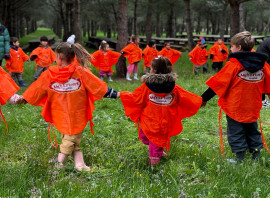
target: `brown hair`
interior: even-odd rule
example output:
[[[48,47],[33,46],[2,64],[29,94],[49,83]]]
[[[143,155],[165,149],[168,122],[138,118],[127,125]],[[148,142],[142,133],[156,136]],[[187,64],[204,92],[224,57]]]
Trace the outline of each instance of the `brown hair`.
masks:
[[[153,59],[151,63],[151,66],[154,71],[155,69],[155,73],[158,74],[167,74],[172,72],[172,65],[170,61],[166,58],[161,56],[158,57]]]
[[[109,45],[104,39],[101,43],[99,48],[104,51],[104,50],[108,44],[109,47]]]
[[[133,43],[134,42],[139,38],[137,35],[131,35],[130,39]]]
[[[56,47],[55,52],[59,54],[60,54],[61,58],[65,60],[68,63],[74,62],[73,61],[76,55],[76,57],[78,62],[84,67],[89,67],[90,65],[90,61],[88,60],[93,58],[92,57],[84,47],[78,43],[72,44],[66,42],[62,42]]]
[[[252,37],[250,32],[246,31],[242,32],[241,32],[235,35],[231,38],[231,43],[232,45],[241,46],[241,49],[244,51],[251,51],[251,50],[254,46],[255,43],[253,38]]]

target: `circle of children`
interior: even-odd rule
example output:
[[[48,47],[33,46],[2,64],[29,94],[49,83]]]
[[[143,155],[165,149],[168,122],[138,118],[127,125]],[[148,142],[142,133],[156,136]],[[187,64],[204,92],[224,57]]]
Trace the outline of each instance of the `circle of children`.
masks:
[[[220,38],[207,54],[203,38],[189,54],[190,60],[194,65],[195,73],[199,71],[202,66],[205,72],[207,68],[206,60],[210,57],[213,61],[213,68],[219,71],[205,82],[210,87],[200,96],[185,90],[175,83],[177,76],[173,71],[173,65],[182,53],[170,48],[170,43],[166,43],[162,51],[158,52],[155,47],[155,43],[150,42],[143,52],[139,47],[139,37],[133,35],[129,44],[121,50],[123,56],[127,57],[129,65],[127,69],[126,79],[130,81],[132,71],[134,79],[138,80],[138,63],[143,57],[146,74],[141,77],[142,84],[132,93],[128,91],[119,92],[107,86],[103,79],[106,74],[111,82],[112,67],[120,57],[120,53],[109,50],[109,46],[104,40],[101,44],[100,49],[91,55],[79,43],[67,42],[60,43],[56,48],[54,53],[48,45],[48,39],[44,35],[40,40],[40,46],[33,51],[29,58],[19,46],[18,38],[11,38],[10,58],[7,62],[6,68],[10,71],[10,75],[0,67],[0,101],[3,106],[7,101],[12,104],[22,104],[29,103],[43,108],[41,114],[47,122],[54,125],[61,134],[62,143],[60,145],[57,167],[63,168],[68,156],[73,155],[76,170],[90,171],[90,169],[84,162],[80,146],[82,133],[89,120],[91,129],[93,133],[92,113],[94,109],[94,102],[103,98],[120,98],[126,114],[133,122],[137,123],[140,140],[149,147],[149,156],[148,161],[151,166],[159,163],[161,158],[167,155],[164,151],[165,147],[169,152],[170,144],[170,138],[180,133],[183,128],[180,120],[194,115],[203,106],[215,95],[219,96],[218,105],[226,114],[228,126],[227,132],[228,140],[232,152],[237,154],[235,162],[240,162],[244,160],[246,151],[252,152],[252,159],[258,159],[263,146],[268,150],[262,130],[258,130],[257,122],[262,106],[262,94],[270,94],[270,67],[266,62],[267,56],[261,53],[253,52],[254,41],[249,32],[241,32],[231,38],[231,52],[224,67],[222,68],[223,61],[227,60],[228,50]],[[23,62],[29,59],[37,64],[34,76],[35,80],[21,96],[14,93],[20,89],[14,81],[17,76],[20,86],[25,86],[22,78]],[[96,77],[87,67],[90,61],[100,69],[100,78]],[[224,148],[221,140],[221,150],[224,154]],[[58,65],[51,65],[55,60]]]

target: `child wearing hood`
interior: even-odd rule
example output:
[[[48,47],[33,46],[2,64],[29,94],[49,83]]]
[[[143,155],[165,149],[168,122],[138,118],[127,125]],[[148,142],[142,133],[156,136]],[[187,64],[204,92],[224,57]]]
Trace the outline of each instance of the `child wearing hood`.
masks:
[[[251,36],[250,32],[245,31],[237,34],[231,38],[231,53],[229,56],[229,60],[221,71],[206,81],[206,84],[210,87],[202,94],[203,102],[203,106],[215,95],[219,96],[218,104],[222,110],[226,113],[227,123],[227,135],[229,144],[233,153],[236,153],[236,160],[239,162],[243,161],[247,150],[252,154],[252,159],[257,159],[260,154],[260,150],[267,144],[261,140],[265,140],[263,134],[258,130],[257,121],[259,117],[262,106],[261,97],[263,93],[270,94],[270,67],[266,62],[267,56],[263,54],[251,51],[254,45],[254,40]],[[224,152],[223,146],[221,144],[221,149]]]
[[[161,157],[167,155],[163,150],[164,146],[168,151],[170,147],[170,138],[180,133],[183,128],[181,120],[185,118],[190,117],[197,113],[201,105],[202,101],[201,97],[187,91],[178,85],[176,84],[177,76],[176,74],[172,72],[172,63],[166,58],[161,56],[152,60],[150,74],[142,75],[142,80],[143,84],[132,93],[126,91],[120,92],[120,97],[125,110],[125,114],[134,122],[138,124],[139,130],[139,138],[144,144],[148,145],[149,151],[149,164],[152,165],[159,163]]]
[[[30,104],[43,107],[41,114],[47,122],[54,125],[61,134],[62,142],[58,156],[58,167],[62,168],[69,155],[73,156],[75,165],[75,169],[79,170],[90,171],[89,167],[85,165],[82,152],[80,150],[80,144],[83,131],[89,120],[90,122],[90,127],[93,134],[92,112],[95,110],[94,102],[103,98],[104,97],[117,98],[117,91],[107,87],[106,83],[101,80],[91,73],[91,72],[87,67],[92,56],[78,43],[72,44],[66,43],[60,43],[56,48],[56,61],[58,65],[52,66],[41,75],[23,94],[24,99]],[[76,55],[78,63],[73,62]]]
[[[200,70],[202,66],[203,68],[203,73],[207,73],[208,69],[208,64],[207,62],[208,58],[208,54],[207,52],[204,38],[201,37],[200,39],[201,39],[196,46],[188,55],[190,58],[190,60],[193,64],[193,73],[194,71],[197,75]]]

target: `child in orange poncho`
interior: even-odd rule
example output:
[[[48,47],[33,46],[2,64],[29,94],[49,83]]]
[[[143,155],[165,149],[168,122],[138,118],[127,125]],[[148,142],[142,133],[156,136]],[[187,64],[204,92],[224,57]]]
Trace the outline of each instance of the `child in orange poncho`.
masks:
[[[180,56],[181,58],[181,52],[171,48],[171,45],[168,41],[166,44],[165,42],[164,48],[159,52],[159,56],[160,55],[166,58],[171,62],[172,66],[174,65],[179,58]]]
[[[241,32],[232,37],[231,42],[231,53],[229,56],[229,60],[222,70],[205,82],[209,87],[202,95],[204,104],[212,98],[216,93],[219,97],[218,104],[220,107],[226,114],[228,128],[227,131],[228,141],[233,153],[236,153],[236,158],[239,162],[243,161],[247,150],[252,153],[252,158],[256,159],[260,156],[260,151],[263,147],[263,145],[267,148],[266,142],[262,142],[264,138],[263,134],[258,129],[257,123],[262,105],[261,99],[263,93],[270,94],[270,67],[266,62],[267,56],[261,53],[251,52],[251,50],[254,45],[254,40],[249,32]],[[221,137],[222,139],[222,131],[220,131]],[[223,147],[221,143],[221,151]]]
[[[61,134],[62,142],[60,146],[60,152],[58,156],[59,168],[63,167],[68,155],[73,155],[75,165],[75,169],[89,171],[89,167],[85,165],[82,152],[80,152],[80,144],[83,131],[89,120],[92,133],[93,133],[92,127],[93,125],[92,121],[93,116],[92,113],[95,108],[93,103],[103,97],[112,97],[116,98],[117,92],[107,87],[106,83],[101,80],[91,73],[86,67],[90,57],[90,54],[78,43],[73,44],[65,43],[60,43],[56,49],[56,61],[58,65],[51,67],[47,70],[24,92],[23,96],[26,101],[31,104],[43,107],[41,114],[44,118],[46,122],[53,124]],[[74,63],[75,54],[80,65]]]
[[[142,56],[144,60],[144,63],[143,64],[145,68],[145,73],[149,73],[151,65],[151,61],[158,56],[158,49],[157,51],[155,42],[151,41],[150,41],[146,48],[143,51],[143,56]]]
[[[215,72],[216,70],[220,71],[223,65],[223,62],[226,61],[226,60],[228,56],[228,50],[221,38],[219,38],[215,44],[209,49],[210,59],[211,59],[213,63],[212,64],[212,68]]]
[[[92,54],[92,55],[94,59],[91,61],[96,68],[97,66],[100,71],[99,74],[101,79],[103,80],[104,76],[107,75],[108,79],[108,81],[113,81],[111,78],[112,72],[113,74],[112,66],[117,63],[118,60],[121,54],[120,53],[109,50],[109,45],[106,41],[102,41],[100,47],[100,49]]]
[[[23,98],[15,93],[19,90],[19,88],[16,84],[15,82],[5,70],[1,67],[0,68],[0,115],[0,122],[1,120],[1,116],[5,122],[6,124],[6,122],[2,113],[1,109],[1,105],[7,104],[5,103],[8,102],[12,104],[19,104],[23,102]],[[7,124],[6,125],[7,127]]]
[[[26,86],[22,77],[24,62],[28,60],[28,57],[19,46],[19,43],[18,38],[14,37],[11,37],[10,44],[10,59],[6,59],[7,64],[5,66],[8,71],[9,71],[12,78],[16,83],[16,78],[17,78],[19,85],[24,87]]]
[[[130,40],[130,44],[129,44],[124,48],[121,51],[125,57],[127,57],[129,65],[127,68],[127,70],[126,79],[129,81],[133,80],[130,78],[132,71],[134,74],[134,78],[135,80],[139,80],[138,77],[138,64],[139,62],[142,58],[142,51],[139,47],[139,43],[140,39],[138,36],[134,35],[132,35]]]
[[[177,77],[175,73],[171,73],[172,69],[171,63],[166,57],[154,58],[151,64],[151,69],[150,74],[147,74],[142,77],[143,84],[132,93],[128,92],[129,91],[120,92],[120,97],[124,107],[126,116],[136,123],[140,126],[139,137],[143,143],[149,145],[149,163],[153,165],[157,164],[162,156],[167,155],[163,150],[164,146],[168,151],[170,147],[170,137],[178,134],[182,131],[183,127],[181,123],[181,120],[187,117],[194,115],[200,108],[202,101],[201,97],[185,90],[175,83]]]
[[[47,70],[49,66],[51,66],[55,60],[55,55],[51,48],[48,45],[48,39],[46,36],[42,36],[40,39],[40,44],[35,50],[34,49],[30,55],[30,60],[36,62],[36,70],[34,74],[34,80],[36,80],[41,74],[43,72]]]
[[[190,58],[190,60],[193,64],[195,74],[197,74],[200,70],[201,67],[203,67],[203,73],[206,73],[208,69],[208,64],[207,62],[208,58],[208,54],[206,48],[205,41],[202,37],[201,39],[200,37],[201,41],[199,41],[197,46],[188,54]]]

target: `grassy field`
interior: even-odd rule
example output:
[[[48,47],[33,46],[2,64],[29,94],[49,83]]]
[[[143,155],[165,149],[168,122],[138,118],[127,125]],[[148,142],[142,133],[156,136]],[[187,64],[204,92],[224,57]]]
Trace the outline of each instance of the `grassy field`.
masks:
[[[171,139],[171,148],[166,158],[162,160],[160,164],[152,168],[147,164],[148,148],[139,144],[137,133],[137,129],[129,119],[125,117],[122,105],[119,99],[103,99],[95,103],[94,120],[94,137],[90,132],[89,126],[85,127],[81,145],[87,165],[91,166],[91,172],[76,172],[73,167],[73,161],[71,157],[63,170],[55,169],[55,161],[58,151],[51,147],[47,135],[48,122],[46,124],[40,114],[41,108],[29,105],[12,105],[8,104],[1,107],[9,126],[9,133],[5,135],[5,125],[1,121],[0,128],[0,197],[137,197],[216,197],[251,197],[270,197],[270,155],[264,149],[259,162],[252,162],[250,154],[242,164],[229,164],[226,159],[233,157],[227,142],[226,135],[224,139],[226,155],[224,159],[219,153],[218,109],[217,102],[218,98],[214,97],[211,101],[194,116],[183,120],[184,129],[181,134]],[[179,76],[177,83],[186,89],[199,95],[208,87],[204,83],[213,73],[192,75],[192,66],[187,57],[187,53],[183,53],[183,57],[175,64],[175,70]],[[132,91],[140,85],[138,81],[128,82],[124,80],[117,80],[107,84],[119,91],[127,90]],[[270,127],[269,109],[263,109],[261,112],[262,124],[269,145]],[[33,81],[34,63],[25,63],[24,80],[29,85]],[[226,134],[226,120],[224,114],[222,119],[224,134]],[[57,141],[61,143],[60,134],[56,131]],[[18,93],[22,94],[26,88],[21,88]],[[142,71],[142,63],[140,63],[140,71]],[[91,70],[97,75],[96,69]]]

